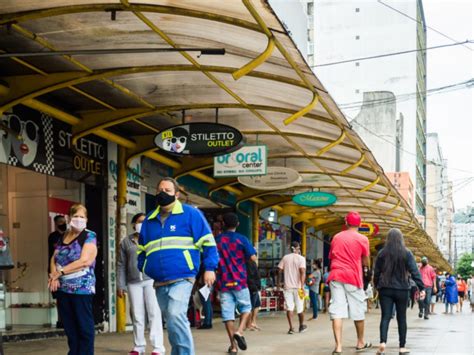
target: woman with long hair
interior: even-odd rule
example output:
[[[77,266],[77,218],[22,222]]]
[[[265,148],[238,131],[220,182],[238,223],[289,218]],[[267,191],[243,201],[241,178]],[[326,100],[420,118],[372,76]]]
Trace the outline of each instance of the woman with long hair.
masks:
[[[403,235],[399,229],[393,228],[388,233],[384,248],[379,251],[375,264],[374,271],[374,283],[379,292],[382,315],[380,325],[380,343],[377,354],[384,355],[387,339],[388,329],[392,314],[393,305],[395,305],[397,318],[399,337],[399,354],[407,354],[410,352],[405,347],[407,330],[406,313],[407,309],[410,285],[409,280],[409,274],[420,291],[420,297],[424,298],[425,294],[424,285],[413,255],[410,250],[405,247]]]

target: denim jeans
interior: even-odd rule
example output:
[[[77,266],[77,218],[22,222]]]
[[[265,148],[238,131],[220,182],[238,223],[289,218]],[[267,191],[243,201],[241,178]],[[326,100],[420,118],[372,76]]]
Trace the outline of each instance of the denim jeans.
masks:
[[[212,327],[213,313],[211,298],[210,294],[206,301],[199,291],[198,290],[199,295],[203,308],[204,317],[204,321],[202,323],[203,326],[208,326]]]
[[[318,294],[315,292],[311,290],[310,291],[309,295],[310,297],[311,304],[313,311],[313,318],[317,318],[318,314]]]
[[[430,304],[431,300],[432,292],[433,289],[430,287],[425,288],[425,290],[426,295],[424,299],[419,301],[419,313],[423,314],[423,312],[425,316],[428,316],[430,313]]]
[[[163,315],[167,323],[168,333],[168,338],[172,348],[171,355],[194,355],[194,345],[189,321],[187,316],[188,306],[193,285],[190,281],[183,280],[164,286],[158,287],[156,291],[158,302]]]

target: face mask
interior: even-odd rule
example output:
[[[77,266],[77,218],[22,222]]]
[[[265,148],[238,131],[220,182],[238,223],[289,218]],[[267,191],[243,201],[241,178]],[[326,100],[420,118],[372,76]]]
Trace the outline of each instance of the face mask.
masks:
[[[176,201],[176,196],[174,195],[170,195],[167,193],[163,191],[160,192],[160,193],[156,195],[156,202],[158,206],[166,206],[171,204]]]
[[[57,226],[58,231],[63,232],[65,232],[67,229],[67,224],[65,223],[63,224],[61,224]]]
[[[77,231],[81,232],[86,228],[87,224],[87,223],[86,219],[77,217],[73,217],[70,223],[71,227]]]
[[[140,234],[142,227],[142,223],[138,223],[136,224],[135,225],[135,232],[139,234]]]

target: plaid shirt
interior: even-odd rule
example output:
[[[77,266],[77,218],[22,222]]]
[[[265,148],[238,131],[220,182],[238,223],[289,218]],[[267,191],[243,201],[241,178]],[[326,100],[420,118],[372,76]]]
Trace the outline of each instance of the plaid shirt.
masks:
[[[216,242],[220,258],[219,261],[217,277],[217,285],[221,292],[224,292],[233,290],[238,291],[247,288],[247,277],[246,262],[251,256],[257,254],[254,248],[246,237],[236,232],[225,232],[216,237]]]

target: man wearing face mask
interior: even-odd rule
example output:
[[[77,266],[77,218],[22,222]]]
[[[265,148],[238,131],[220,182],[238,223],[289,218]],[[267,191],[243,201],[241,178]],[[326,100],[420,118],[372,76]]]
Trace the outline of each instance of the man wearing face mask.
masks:
[[[159,355],[165,353],[163,342],[163,333],[161,316],[161,312],[157,302],[152,279],[138,270],[137,265],[137,249],[139,236],[145,216],[144,212],[134,215],[131,221],[134,231],[129,237],[123,239],[119,248],[119,255],[117,273],[117,281],[118,296],[123,297],[128,288],[133,325],[134,345],[133,350],[129,352],[129,355],[143,355],[146,349],[145,328],[147,317],[150,325],[150,339],[153,349],[152,355]]]
[[[48,237],[48,261],[52,258],[56,246],[62,238],[67,229],[66,218],[62,215],[55,215],[54,220],[55,229]],[[58,316],[58,320],[56,323],[56,328],[64,328],[61,320]],[[58,307],[57,292],[52,292],[52,298],[56,300],[56,307]],[[51,272],[50,267],[50,263],[48,262],[48,274]],[[59,312],[58,313],[59,316]]]
[[[437,293],[436,282],[436,274],[432,266],[428,264],[428,258],[424,255],[421,260],[422,265],[419,270],[421,274],[425,289],[426,295],[424,299],[419,301],[419,313],[418,315],[421,319],[424,315],[424,319],[429,320],[431,295]]]
[[[188,305],[194,282],[202,260],[204,271],[204,281],[209,287],[215,282],[215,272],[219,259],[215,241],[210,228],[202,213],[196,208],[178,201],[179,193],[179,186],[175,179],[165,178],[158,183],[156,200],[157,208],[146,217],[142,225],[138,246],[138,269],[153,279],[159,306],[167,322],[169,340],[172,347],[170,355],[194,355],[194,344],[187,315]]]

